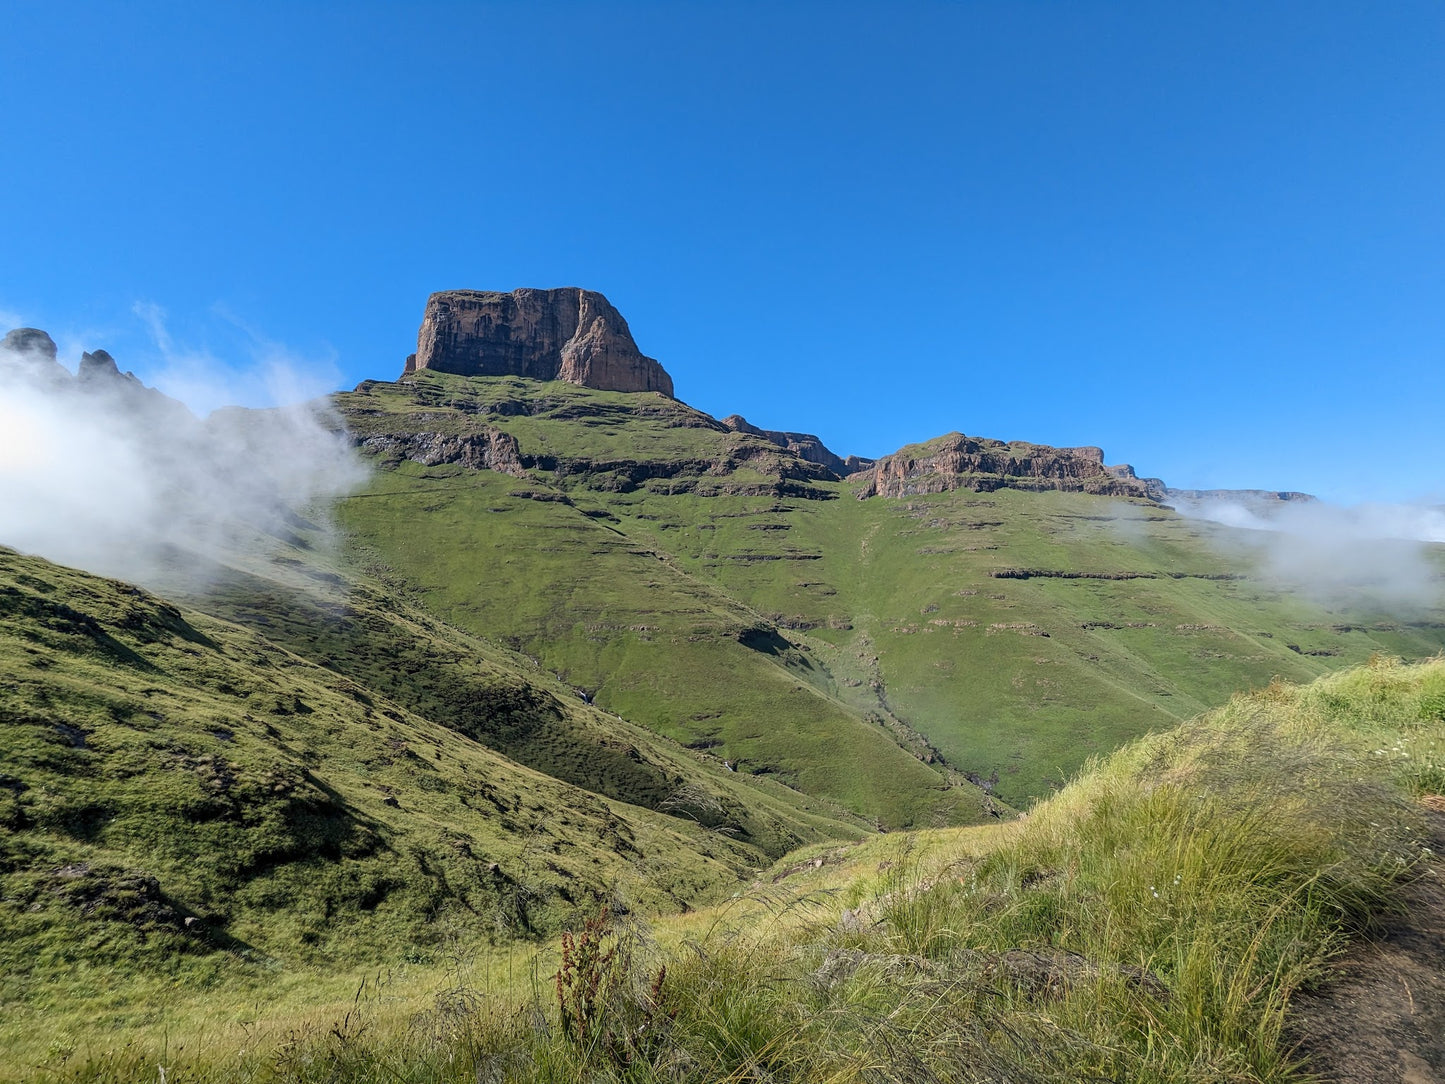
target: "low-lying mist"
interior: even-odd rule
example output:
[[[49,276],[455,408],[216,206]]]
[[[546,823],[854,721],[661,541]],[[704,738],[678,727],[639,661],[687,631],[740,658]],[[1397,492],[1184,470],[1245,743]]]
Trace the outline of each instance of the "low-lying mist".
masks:
[[[0,348],[0,544],[93,572],[152,586],[204,576],[216,561],[278,543],[306,518],[310,537],[322,540],[330,501],[358,486],[366,475],[338,419],[321,400],[257,410],[227,408],[200,419],[184,405],[119,372],[103,350],[82,358],[76,374],[60,364],[48,334],[29,331],[11,333]],[[285,385],[285,374],[278,368],[276,388]]]
[[[1445,562],[1437,545],[1445,543],[1445,507],[1375,503],[1344,506],[1321,501],[1290,501],[1267,505],[1224,498],[1193,500],[1172,496],[1171,501],[1181,514],[1237,529],[1214,535],[1214,541],[1256,562],[1264,575],[1325,604],[1367,602],[1387,611],[1407,613],[1445,603]]]

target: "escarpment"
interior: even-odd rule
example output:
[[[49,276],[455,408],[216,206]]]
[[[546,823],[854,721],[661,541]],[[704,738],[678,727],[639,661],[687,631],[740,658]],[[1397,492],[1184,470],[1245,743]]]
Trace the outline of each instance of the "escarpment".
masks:
[[[408,358],[404,374],[426,369],[466,376],[520,376],[540,380],[559,380],[600,390],[673,394],[672,379],[657,361],[641,354],[622,315],[598,292],[571,287],[554,289],[520,289],[509,292],[456,290],[433,293],[428,300],[419,332],[416,354]]]
[[[896,498],[958,490],[1063,491],[1150,501],[1156,504],[1236,502],[1270,511],[1284,501],[1310,499],[1295,492],[1175,490],[1156,478],[1140,478],[1129,464],[1107,465],[1098,446],[1067,447],[948,434],[877,459],[836,455],[815,434],[758,428],[736,413],[716,419],[675,399],[672,379],[658,361],[642,355],[623,316],[597,291],[568,287],[501,291],[451,290],[431,294],[426,304],[415,354],[408,356],[398,391],[423,411],[424,417],[391,420],[389,433],[355,414],[348,418],[365,451],[431,466],[453,464],[523,476],[539,471],[594,489],[617,492],[660,486],[670,493],[769,493],[831,498],[839,493],[826,484],[849,479],[858,498]],[[542,389],[535,383],[554,380],[599,392],[662,393],[613,401]],[[438,424],[437,409],[466,417],[480,413],[486,424]],[[536,440],[545,429],[553,438],[545,447]],[[515,427],[513,418],[543,423]],[[454,378],[478,378],[463,388]]]
[[[922,445],[909,446],[881,459],[858,477],[865,482],[858,497],[898,497],[965,489],[984,492],[1005,488],[1064,491],[1158,500],[1165,488],[1155,479],[1139,479],[1129,465],[1105,466],[1102,450],[1096,447],[1060,448],[1020,441],[1008,442],[953,433]]]

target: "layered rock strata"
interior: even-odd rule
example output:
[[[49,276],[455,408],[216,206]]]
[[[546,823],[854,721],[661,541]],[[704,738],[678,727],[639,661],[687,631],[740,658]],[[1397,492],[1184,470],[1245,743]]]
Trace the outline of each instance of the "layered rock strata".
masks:
[[[840,457],[827,448],[817,436],[810,434],[761,429],[748,423],[741,415],[733,414],[720,420],[722,425],[736,432],[742,432],[763,437],[809,462],[824,466],[835,475],[841,478],[873,466],[874,461],[854,456]]]
[[[1165,490],[1157,479],[1139,479],[1129,465],[1105,466],[1102,450],[1096,447],[1058,448],[1026,442],[1007,442],[952,433],[923,445],[910,446],[878,460],[872,467],[857,477],[865,483],[858,493],[860,499],[875,496],[898,497],[965,489],[984,492],[1005,488],[1065,491],[1158,500]]]
[[[641,354],[622,315],[598,292],[571,287],[555,289],[520,289],[509,292],[458,290],[433,293],[427,301],[419,334],[416,354],[408,358],[404,374],[426,369],[467,376],[519,376],[542,380],[559,380],[601,390],[632,392],[656,391],[672,397],[674,383],[658,361]]]

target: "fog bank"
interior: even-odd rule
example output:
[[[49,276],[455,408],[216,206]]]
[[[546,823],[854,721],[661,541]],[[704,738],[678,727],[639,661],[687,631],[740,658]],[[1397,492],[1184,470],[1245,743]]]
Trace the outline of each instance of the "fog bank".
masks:
[[[119,371],[105,351],[84,355],[75,374],[58,362],[54,345],[44,332],[11,333],[0,347],[0,544],[98,573],[149,585],[197,572],[238,549],[252,551],[285,532],[299,511],[323,527],[328,503],[361,483],[365,474],[338,420],[322,400],[261,410],[224,409],[201,421],[187,407]],[[277,388],[287,379],[283,370],[276,369]]]
[[[1440,604],[1445,598],[1445,569],[1439,544],[1445,544],[1445,508],[1425,505],[1373,503],[1345,506],[1319,501],[1288,501],[1270,505],[1226,499],[1190,500],[1170,497],[1181,514],[1238,529],[1216,540],[1241,549],[1259,563],[1264,575],[1324,603],[1368,601],[1390,611],[1408,611]]]

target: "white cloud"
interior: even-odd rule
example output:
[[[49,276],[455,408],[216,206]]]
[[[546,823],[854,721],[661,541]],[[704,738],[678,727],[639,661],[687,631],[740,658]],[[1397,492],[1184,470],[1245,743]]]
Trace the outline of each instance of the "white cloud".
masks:
[[[1370,502],[1346,507],[1321,501],[1291,501],[1272,506],[1222,498],[1196,501],[1175,500],[1181,514],[1235,528],[1231,533],[1214,536],[1219,543],[1236,547],[1258,560],[1266,575],[1324,602],[1369,602],[1391,610],[1408,610],[1436,605],[1445,599],[1445,577],[1438,545],[1445,544],[1445,507]]]
[[[0,350],[0,544],[101,573],[150,584],[225,556],[241,538],[249,546],[285,521],[289,509],[322,512],[332,499],[358,485],[365,475],[337,419],[323,401],[300,402],[291,397],[315,385],[290,374],[285,349],[270,343],[242,366],[229,366],[205,353],[177,345],[166,330],[163,313],[152,305],[136,312],[150,324],[158,349],[187,379],[173,384],[193,405],[214,409],[239,380],[249,382],[252,395],[288,405],[264,410],[223,410],[202,421],[179,404],[127,380],[79,382],[55,367],[35,366],[33,359]]]

